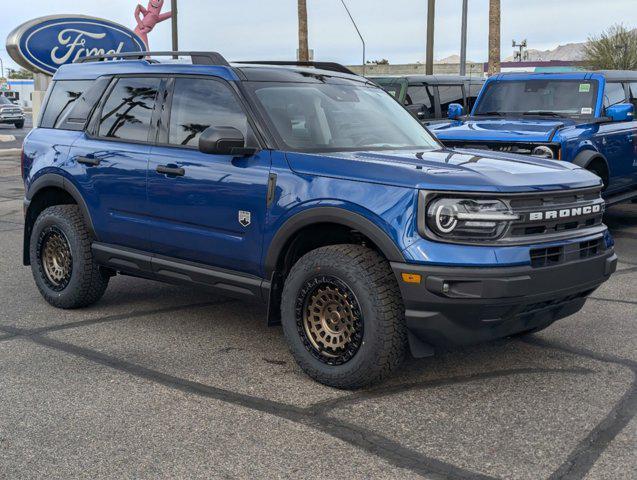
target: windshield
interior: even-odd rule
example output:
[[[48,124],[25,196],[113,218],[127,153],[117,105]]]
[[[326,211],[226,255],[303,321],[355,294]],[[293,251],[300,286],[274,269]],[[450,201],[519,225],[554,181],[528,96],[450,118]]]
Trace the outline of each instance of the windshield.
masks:
[[[389,95],[380,88],[353,84],[303,83],[259,83],[252,84],[253,91],[283,144],[290,150],[306,152],[406,149],[430,149],[440,147],[421,124]]]
[[[526,81],[502,80],[494,81],[489,83],[474,111],[474,115],[536,115],[582,117],[590,117],[594,115],[597,98],[598,81],[588,80],[546,80],[539,79]]]
[[[0,94],[0,105],[13,105],[13,104],[9,99],[4,96],[1,96]]]

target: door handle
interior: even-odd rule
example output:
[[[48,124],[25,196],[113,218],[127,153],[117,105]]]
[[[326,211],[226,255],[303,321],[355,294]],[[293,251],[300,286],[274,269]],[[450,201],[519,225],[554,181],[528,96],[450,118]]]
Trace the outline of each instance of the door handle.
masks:
[[[172,167],[165,165],[160,165],[156,167],[156,172],[158,173],[167,175],[172,176],[184,176],[185,172],[184,168],[176,167]]]
[[[80,156],[76,158],[77,163],[82,164],[89,166],[97,166],[101,163],[101,159],[92,158]]]

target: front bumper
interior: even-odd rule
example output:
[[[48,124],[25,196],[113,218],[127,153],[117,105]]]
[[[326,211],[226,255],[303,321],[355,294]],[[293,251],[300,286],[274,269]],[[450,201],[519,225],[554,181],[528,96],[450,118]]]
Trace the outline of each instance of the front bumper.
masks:
[[[575,313],[581,309],[589,295],[606,280],[616,270],[617,258],[613,249],[609,249],[597,256],[546,267],[534,268],[530,266],[502,267],[445,267],[395,263],[390,264],[399,283],[406,311],[406,321],[410,337],[410,345],[415,356],[424,356],[431,353],[431,346],[443,346],[464,345],[486,341],[545,326],[559,319]],[[405,283],[402,278],[402,273],[422,275],[420,283]]]
[[[0,116],[0,124],[12,124],[20,122],[22,122],[26,119],[24,115],[16,115],[14,116]]]

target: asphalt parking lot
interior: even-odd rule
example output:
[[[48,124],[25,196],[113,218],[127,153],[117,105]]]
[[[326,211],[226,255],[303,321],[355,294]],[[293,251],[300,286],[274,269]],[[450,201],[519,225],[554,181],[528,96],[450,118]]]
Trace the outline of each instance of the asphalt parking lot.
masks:
[[[18,170],[19,158],[0,157],[0,478],[380,478],[637,479],[637,203],[613,207],[606,214],[620,258],[619,271],[590,298],[583,311],[536,335],[447,352],[433,358],[408,361],[398,374],[375,389],[351,393],[323,387],[302,374],[287,351],[280,328],[266,328],[261,307],[195,290],[124,277],[114,278],[104,298],[91,309],[60,312],[48,306],[38,294],[29,270],[21,265],[23,192]]]
[[[0,156],[3,150],[16,149],[20,149],[22,145],[24,138],[32,128],[32,118],[30,113],[25,113],[25,123],[24,128],[18,129],[13,125],[0,124]]]

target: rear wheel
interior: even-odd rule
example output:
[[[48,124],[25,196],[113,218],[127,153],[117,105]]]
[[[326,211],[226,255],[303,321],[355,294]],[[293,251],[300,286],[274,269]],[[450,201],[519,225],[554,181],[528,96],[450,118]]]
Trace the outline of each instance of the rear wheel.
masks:
[[[37,219],[32,230],[30,246],[30,256],[32,271],[36,285],[47,302],[56,307],[67,309],[80,308],[93,304],[101,298],[108,286],[109,276],[94,262],[91,247],[92,239],[77,205],[58,205],[45,209]]]
[[[349,389],[360,388],[379,381],[400,364],[406,352],[406,332],[402,301],[396,280],[387,260],[372,250],[358,245],[334,245],[313,250],[301,258],[292,268],[285,284],[282,299],[282,324],[288,344],[298,364],[312,378],[329,386]]]

